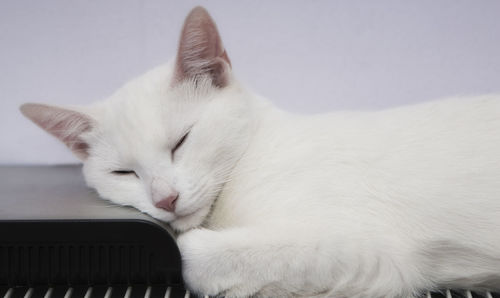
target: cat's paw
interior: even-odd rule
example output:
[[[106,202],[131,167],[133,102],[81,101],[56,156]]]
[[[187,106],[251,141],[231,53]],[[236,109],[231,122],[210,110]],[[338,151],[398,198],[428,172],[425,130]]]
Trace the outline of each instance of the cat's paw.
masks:
[[[241,257],[245,256],[245,252],[233,244],[238,243],[238,239],[227,233],[202,229],[195,229],[182,234],[177,240],[182,257],[183,265],[183,277],[188,289],[195,293],[213,296],[238,297],[249,297],[258,291],[258,280],[248,276],[248,271]]]
[[[179,236],[177,240],[182,257],[183,267],[183,277],[188,289],[193,292],[200,294],[214,296],[222,294],[235,285],[237,281],[237,274],[228,269],[232,266],[227,266],[223,256],[225,249],[220,246],[217,232],[204,229],[196,229],[187,232]]]

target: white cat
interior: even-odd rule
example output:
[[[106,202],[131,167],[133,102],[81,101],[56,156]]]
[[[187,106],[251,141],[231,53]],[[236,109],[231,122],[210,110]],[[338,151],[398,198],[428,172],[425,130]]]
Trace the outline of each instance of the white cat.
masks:
[[[500,95],[458,98],[375,112],[340,112],[311,116],[294,115],[277,109],[270,102],[247,91],[233,77],[230,62],[212,19],[203,8],[197,7],[188,15],[183,28],[177,58],[172,65],[162,66],[127,84],[107,100],[87,107],[62,108],[38,104],[26,104],[21,107],[23,114],[61,140],[83,161],[85,179],[102,197],[119,204],[130,205],[172,225],[181,234],[178,239],[183,261],[185,282],[191,291],[212,295],[221,294],[233,297],[262,296],[377,297],[415,297],[424,290],[442,287],[500,287]]]

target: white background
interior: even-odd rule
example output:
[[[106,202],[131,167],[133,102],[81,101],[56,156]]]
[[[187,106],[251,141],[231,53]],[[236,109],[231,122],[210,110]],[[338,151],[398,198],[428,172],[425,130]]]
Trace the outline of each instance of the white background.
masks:
[[[126,81],[174,57],[181,24],[185,16],[193,6],[200,4],[208,9],[217,23],[237,76],[252,89],[269,98],[284,109],[305,113],[312,113],[343,109],[375,109],[435,99],[444,96],[500,92],[500,1],[427,0],[423,1],[233,1],[164,1],[141,0],[87,1],[48,0],[40,1],[0,0],[0,164],[37,163],[46,164],[76,162],[65,147],[21,116],[17,109],[21,103],[30,101],[63,104],[84,104],[104,98]]]

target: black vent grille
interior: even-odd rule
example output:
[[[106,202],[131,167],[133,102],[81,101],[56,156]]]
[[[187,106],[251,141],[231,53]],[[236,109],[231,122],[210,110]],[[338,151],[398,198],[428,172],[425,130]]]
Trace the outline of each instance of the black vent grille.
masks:
[[[0,245],[0,280],[7,280],[9,285],[29,285],[43,281],[47,284],[99,284],[124,283],[145,283],[149,281],[152,274],[150,264],[155,264],[154,256],[148,253],[143,245],[119,244],[87,244],[73,245],[69,244],[33,245],[20,245],[10,246]]]
[[[35,222],[19,221],[0,221],[0,286],[14,287],[20,286],[95,285],[134,284],[160,284],[172,286],[182,286],[181,263],[180,255],[174,239],[163,229],[144,221],[39,221]]]
[[[61,286],[53,287],[36,287],[32,288],[26,287],[18,287],[12,288],[0,287],[0,298],[199,298],[209,297],[207,296],[199,296],[190,294],[189,292],[179,287],[137,285],[131,286],[122,286],[96,286],[90,287],[86,286],[66,287]]]
[[[436,292],[428,292],[422,297],[420,298],[500,298],[499,294],[488,291],[476,292],[468,290],[442,290],[444,291]]]

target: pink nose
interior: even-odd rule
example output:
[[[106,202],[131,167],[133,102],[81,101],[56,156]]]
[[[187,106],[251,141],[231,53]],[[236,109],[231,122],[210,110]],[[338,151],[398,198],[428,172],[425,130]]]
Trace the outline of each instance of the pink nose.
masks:
[[[176,201],[177,201],[179,194],[180,193],[176,192],[174,193],[173,193],[167,197],[155,203],[155,207],[163,209],[169,212],[174,212],[175,210]]]

